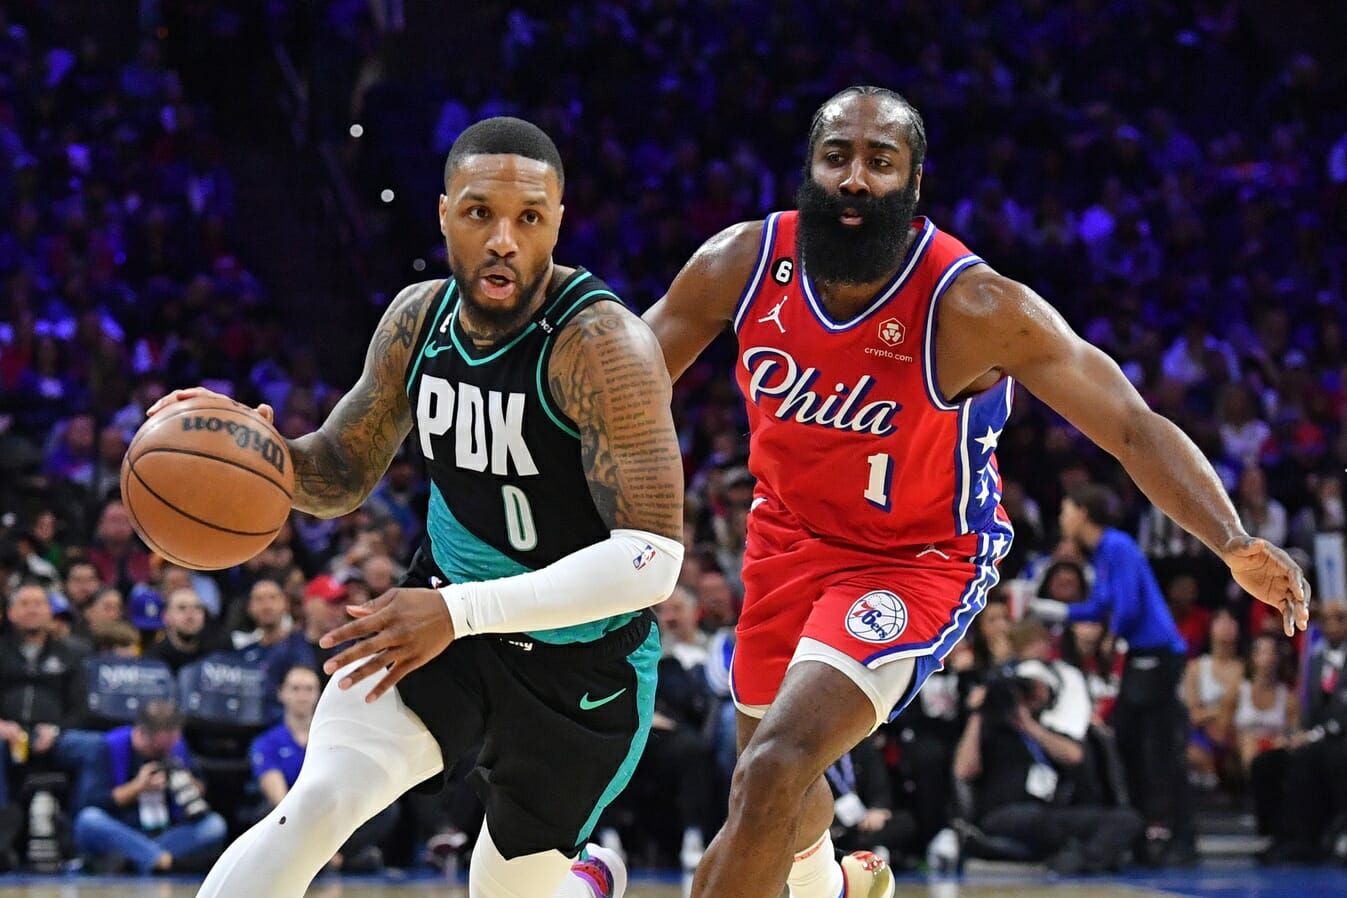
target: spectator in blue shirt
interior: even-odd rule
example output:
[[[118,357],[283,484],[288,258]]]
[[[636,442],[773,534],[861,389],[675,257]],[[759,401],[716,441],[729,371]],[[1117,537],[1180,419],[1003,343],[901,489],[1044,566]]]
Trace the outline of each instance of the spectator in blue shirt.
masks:
[[[256,629],[235,631],[230,634],[230,645],[250,663],[260,663],[265,667],[268,693],[266,718],[268,722],[281,720],[282,710],[276,698],[285,673],[293,666],[317,667],[315,657],[303,631],[295,628],[289,613],[289,600],[278,582],[272,579],[259,579],[251,588],[247,604],[247,614]]]
[[[1191,859],[1194,847],[1185,758],[1188,717],[1177,690],[1185,668],[1186,642],[1180,634],[1145,555],[1131,536],[1110,526],[1117,503],[1113,495],[1104,487],[1088,484],[1074,490],[1062,501],[1060,515],[1061,536],[1078,544],[1089,556],[1096,575],[1086,600],[1068,605],[1044,599],[1033,600],[1033,608],[1039,616],[1054,620],[1102,622],[1127,645],[1127,658],[1112,721],[1128,776],[1130,792],[1148,822],[1145,860],[1176,863]]]
[[[301,665],[291,667],[285,674],[278,693],[283,712],[283,721],[255,739],[249,752],[254,776],[266,803],[265,813],[278,805],[296,781],[303,762],[313,715],[320,693],[318,674],[311,668]],[[352,872],[369,872],[382,867],[382,856],[379,844],[389,835],[398,820],[398,804],[393,804],[356,830],[328,864],[328,869]]]
[[[1090,621],[1106,624],[1117,637],[1126,641],[1130,652],[1185,654],[1187,646],[1174,621],[1154,573],[1136,541],[1130,535],[1099,522],[1110,520],[1113,498],[1104,488],[1091,485],[1081,488],[1062,501],[1062,537],[1077,541],[1090,556],[1095,576],[1086,600],[1067,606],[1067,622]]]
[[[223,846],[228,826],[221,815],[211,810],[203,796],[203,786],[192,771],[193,763],[182,737],[180,712],[172,701],[156,700],[144,705],[134,726],[117,728],[105,734],[103,748],[89,773],[87,788],[88,804],[75,817],[74,841],[81,854],[91,858],[130,862],[137,871],[200,871],[208,868]]]

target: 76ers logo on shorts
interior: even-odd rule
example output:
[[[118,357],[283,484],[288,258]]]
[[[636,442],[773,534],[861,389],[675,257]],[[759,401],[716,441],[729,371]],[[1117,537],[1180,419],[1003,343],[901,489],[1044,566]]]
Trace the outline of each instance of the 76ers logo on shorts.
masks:
[[[846,628],[852,636],[869,643],[888,643],[898,638],[906,628],[908,620],[907,610],[902,600],[893,591],[877,590],[868,593],[854,602],[847,613]]]

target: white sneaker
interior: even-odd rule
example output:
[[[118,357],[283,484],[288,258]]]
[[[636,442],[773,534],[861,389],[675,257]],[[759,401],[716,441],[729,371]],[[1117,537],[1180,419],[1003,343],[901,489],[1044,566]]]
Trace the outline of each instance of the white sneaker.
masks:
[[[627,870],[621,858],[611,850],[591,843],[587,845],[581,857],[574,861],[571,868],[572,874],[586,881],[594,892],[595,898],[624,898],[627,882]]]
[[[889,865],[881,858],[872,852],[866,851],[858,851],[843,857],[840,863],[844,877],[844,898],[893,898],[895,891],[895,881]]]

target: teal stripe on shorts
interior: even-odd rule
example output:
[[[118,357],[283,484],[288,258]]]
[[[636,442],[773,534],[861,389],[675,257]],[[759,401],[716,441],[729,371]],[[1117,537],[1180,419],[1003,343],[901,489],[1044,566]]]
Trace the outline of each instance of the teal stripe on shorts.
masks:
[[[648,740],[653,718],[658,665],[662,652],[658,625],[652,623],[649,634],[642,644],[626,657],[636,676],[636,703],[638,714],[638,724],[633,736],[628,753],[575,839],[577,844],[585,843],[593,831],[601,814],[630,782]]]

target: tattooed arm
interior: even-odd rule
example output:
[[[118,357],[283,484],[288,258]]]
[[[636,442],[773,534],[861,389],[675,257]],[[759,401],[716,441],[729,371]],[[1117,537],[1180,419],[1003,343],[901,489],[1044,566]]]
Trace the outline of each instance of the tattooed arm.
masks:
[[[342,397],[318,431],[287,442],[297,478],[293,507],[321,517],[334,517],[346,513],[363,502],[386,470],[412,423],[411,405],[405,393],[405,377],[413,346],[431,297],[443,281],[428,281],[404,288],[385,311],[368,349],[364,370],[354,387]],[[232,401],[200,386],[169,392],[146,411],[151,417],[177,402],[209,395]],[[256,410],[270,423],[275,413],[264,404]]]
[[[412,408],[407,396],[407,367],[430,300],[442,281],[432,280],[404,288],[387,308],[365,355],[365,369],[356,383],[338,402],[317,431],[290,441],[290,454],[295,463],[295,508],[322,517],[336,517],[360,506],[387,469],[395,453],[412,428]]]
[[[548,364],[552,396],[581,431],[582,457],[595,507],[610,529],[629,528],[649,531],[682,540],[683,476],[681,456],[671,412],[671,384],[658,343],[649,327],[616,303],[600,302],[580,312],[561,332]]]
[[[322,517],[337,517],[359,506],[374,488],[412,427],[412,411],[405,390],[406,373],[416,335],[419,331],[431,298],[442,281],[427,281],[404,288],[385,311],[368,348],[364,369],[357,383],[342,397],[318,431],[289,441],[296,477],[295,508]]]

